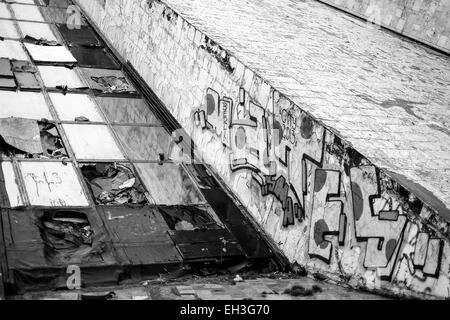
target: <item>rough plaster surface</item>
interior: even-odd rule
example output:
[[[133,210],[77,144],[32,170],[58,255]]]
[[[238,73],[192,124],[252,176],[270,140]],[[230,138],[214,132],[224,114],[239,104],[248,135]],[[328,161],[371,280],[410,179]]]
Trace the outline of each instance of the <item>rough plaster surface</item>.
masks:
[[[407,36],[441,50],[450,54],[450,2],[446,0],[319,0],[367,20],[373,21],[384,27]]]
[[[248,1],[243,5],[237,1],[184,1],[180,0],[150,1],[107,1],[104,8],[97,1],[79,0],[81,6],[119,53],[132,63],[181,124],[191,135],[204,159],[216,170],[291,261],[353,285],[405,294],[449,296],[449,228],[445,218],[450,203],[449,184],[448,101],[449,69],[448,58],[380,30],[367,29],[365,24],[316,2],[272,1]],[[399,178],[406,189],[414,181],[418,186],[411,195],[398,184]],[[413,195],[422,196],[427,189],[430,201],[424,204]],[[386,169],[398,175],[395,181],[378,168]],[[273,133],[277,127],[283,131],[279,139]]]

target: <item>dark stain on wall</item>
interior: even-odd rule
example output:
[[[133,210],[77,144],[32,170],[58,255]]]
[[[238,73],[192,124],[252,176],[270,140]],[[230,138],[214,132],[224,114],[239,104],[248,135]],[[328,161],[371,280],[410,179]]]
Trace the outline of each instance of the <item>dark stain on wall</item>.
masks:
[[[229,54],[221,47],[217,44],[211,39],[209,37],[205,36],[205,42],[200,47],[205,50],[209,53],[214,56],[221,66],[230,73],[234,73],[234,69],[235,68],[231,67]]]

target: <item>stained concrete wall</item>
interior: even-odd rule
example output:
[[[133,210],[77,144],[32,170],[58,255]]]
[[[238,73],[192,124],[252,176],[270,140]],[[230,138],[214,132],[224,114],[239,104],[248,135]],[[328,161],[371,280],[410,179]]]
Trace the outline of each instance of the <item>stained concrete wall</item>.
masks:
[[[280,247],[291,262],[306,268],[312,274],[316,273],[351,286],[408,295],[448,297],[450,290],[448,273],[450,260],[449,225],[434,211],[376,167],[283,95],[200,31],[196,29],[162,2],[133,0],[124,1],[108,0],[104,8],[99,1],[77,0],[81,7],[120,54],[131,63],[170,110],[172,114],[191,135],[205,161],[210,164],[228,185],[257,221]]]
[[[377,24],[431,46],[450,54],[450,1],[446,0],[318,0],[324,3],[328,4],[359,17]]]

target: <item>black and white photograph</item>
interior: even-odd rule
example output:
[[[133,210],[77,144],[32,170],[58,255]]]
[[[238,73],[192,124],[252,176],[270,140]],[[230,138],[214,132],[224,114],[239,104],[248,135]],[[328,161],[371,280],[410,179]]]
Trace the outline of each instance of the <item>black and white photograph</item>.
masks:
[[[155,313],[166,312],[165,319],[237,319],[241,318],[276,319],[313,301],[340,300],[342,313],[350,311],[343,304],[356,303],[450,299],[450,0],[0,0],[0,301],[19,303],[50,300],[131,301]],[[316,313],[330,308],[316,305]]]

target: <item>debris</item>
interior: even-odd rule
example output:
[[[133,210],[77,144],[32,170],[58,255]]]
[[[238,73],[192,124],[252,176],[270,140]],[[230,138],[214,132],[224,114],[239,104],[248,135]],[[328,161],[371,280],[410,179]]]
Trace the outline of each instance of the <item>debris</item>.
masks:
[[[314,292],[313,291],[312,289],[307,289],[302,286],[298,285],[295,285],[291,288],[286,289],[283,293],[286,294],[288,294],[294,297],[301,296],[312,296]]]
[[[205,230],[220,229],[220,227],[214,219],[209,213],[207,208],[204,208],[200,206],[173,206],[169,207],[161,207],[160,211],[166,220],[168,225],[171,230]]]
[[[316,279],[320,281],[323,281],[327,279],[328,278],[324,275],[320,273],[315,273],[314,272],[313,277]]]
[[[237,283],[239,282],[243,282],[244,281],[240,275],[236,275],[236,277],[232,280]]]
[[[90,164],[82,167],[82,171],[90,186],[94,197],[97,201],[98,204],[109,205],[140,204],[146,204],[148,201],[143,187],[137,180],[132,170],[124,165],[111,163],[109,164]]]
[[[188,286],[176,286],[174,289],[174,293],[180,296],[187,295],[193,295],[195,296],[196,294],[192,287]]]
[[[37,71],[35,67],[28,61],[20,61],[12,60],[12,68],[14,72],[19,72],[36,73]]]
[[[110,292],[106,294],[96,294],[98,295],[92,294],[82,294],[81,296],[81,300],[110,300],[115,298],[116,297],[116,293],[114,292]]]
[[[40,38],[38,39],[34,37],[27,35],[23,38],[24,43],[31,43],[36,45],[47,46],[57,46],[61,45],[56,41],[52,40],[47,40],[43,38]]]
[[[313,284],[312,289],[314,293],[319,293],[323,291],[322,288],[316,285],[314,285]]]
[[[179,221],[175,226],[175,230],[184,230],[188,231],[191,230],[195,230],[195,227],[190,223],[186,221]]]
[[[45,251],[48,258],[62,258],[62,260],[71,259],[83,256],[90,252],[93,241],[94,232],[93,232],[86,214],[80,212],[63,211],[59,212],[44,212],[39,224],[41,235],[45,243],[46,249]]]
[[[134,91],[130,84],[128,82],[125,77],[106,76],[102,77],[94,77],[94,76],[90,78],[94,81],[94,82],[98,84],[102,91],[109,92],[121,92]]]
[[[77,122],[89,122],[91,121],[87,118],[83,116],[78,116],[80,117],[76,117],[75,120]]]
[[[55,125],[51,123],[44,121],[38,122],[40,130],[40,137],[42,145],[43,155],[44,157],[48,157],[53,159],[62,158],[66,158],[67,154],[63,145],[62,140],[59,135]]]

